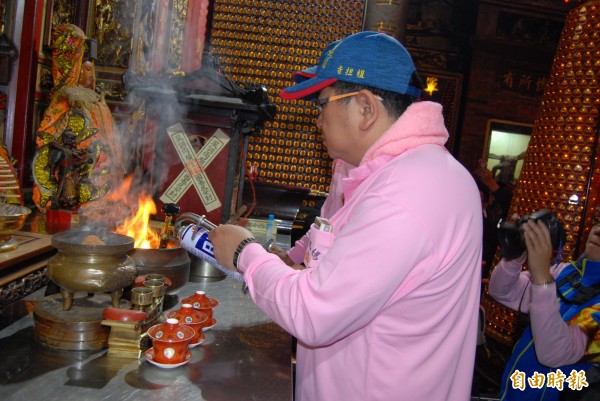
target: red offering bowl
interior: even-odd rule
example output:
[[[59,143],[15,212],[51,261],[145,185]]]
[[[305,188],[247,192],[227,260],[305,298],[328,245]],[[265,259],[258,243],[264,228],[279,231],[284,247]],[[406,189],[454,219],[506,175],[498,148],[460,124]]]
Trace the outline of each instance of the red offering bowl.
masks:
[[[208,297],[204,291],[196,291],[192,296],[182,299],[182,304],[191,304],[194,309],[198,310],[207,314],[210,323],[213,315],[212,309],[216,307],[219,303],[216,299]]]
[[[180,323],[177,319],[168,318],[165,323],[152,326],[148,330],[148,334],[152,341],[152,347],[154,351],[153,360],[158,363],[163,364],[176,364],[183,363],[186,359],[189,349],[189,345],[196,333],[192,328]]]
[[[181,308],[177,310],[166,313],[166,318],[172,318],[176,319],[181,323],[193,329],[196,333],[190,342],[190,347],[192,347],[200,344],[205,340],[205,336],[203,332],[203,327],[210,322],[207,314],[193,308],[191,304],[182,304]]]

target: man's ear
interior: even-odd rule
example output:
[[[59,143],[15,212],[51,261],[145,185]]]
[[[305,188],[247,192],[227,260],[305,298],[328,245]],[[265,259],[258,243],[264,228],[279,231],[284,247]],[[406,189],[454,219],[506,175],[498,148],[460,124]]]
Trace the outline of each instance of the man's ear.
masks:
[[[361,130],[365,131],[369,130],[379,117],[380,111],[376,102],[380,102],[371,91],[364,90],[359,92],[356,96],[356,100],[359,111],[361,115],[360,125],[359,126]]]

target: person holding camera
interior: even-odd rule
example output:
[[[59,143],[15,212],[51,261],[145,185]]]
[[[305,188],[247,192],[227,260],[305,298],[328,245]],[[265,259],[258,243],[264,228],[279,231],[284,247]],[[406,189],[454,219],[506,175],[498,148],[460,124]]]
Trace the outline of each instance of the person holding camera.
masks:
[[[561,226],[556,224],[556,218],[548,218],[547,214],[542,214],[543,218],[522,219],[518,225],[526,250],[517,256],[511,246],[516,241],[509,239],[501,240],[501,251],[505,255],[492,272],[489,285],[489,292],[492,297],[511,309],[529,314],[530,323],[516,344],[503,374],[500,393],[502,401],[524,400],[531,401],[540,400],[597,399],[598,395],[590,395],[585,374],[592,365],[600,360],[600,276],[600,220],[591,228],[584,252],[577,260],[564,263],[552,263],[552,255]],[[527,261],[527,271],[522,268]]]

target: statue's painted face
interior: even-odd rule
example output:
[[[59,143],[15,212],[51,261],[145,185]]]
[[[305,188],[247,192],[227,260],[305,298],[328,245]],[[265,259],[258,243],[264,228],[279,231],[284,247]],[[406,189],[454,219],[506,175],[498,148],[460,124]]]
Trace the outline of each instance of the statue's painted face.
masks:
[[[85,61],[82,66],[78,82],[79,85],[86,88],[93,89],[94,83],[93,84],[94,78],[94,64],[90,61]]]

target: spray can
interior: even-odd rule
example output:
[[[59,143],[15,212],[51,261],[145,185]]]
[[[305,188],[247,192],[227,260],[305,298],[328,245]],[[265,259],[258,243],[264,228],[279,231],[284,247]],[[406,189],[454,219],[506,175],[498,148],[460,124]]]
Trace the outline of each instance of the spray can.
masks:
[[[179,231],[178,236],[180,240],[180,246],[189,252],[198,257],[213,265],[218,269],[233,278],[240,281],[244,281],[243,275],[236,271],[233,271],[224,267],[218,263],[214,256],[214,247],[208,236],[208,231],[203,227],[191,224],[193,225],[183,226]]]

